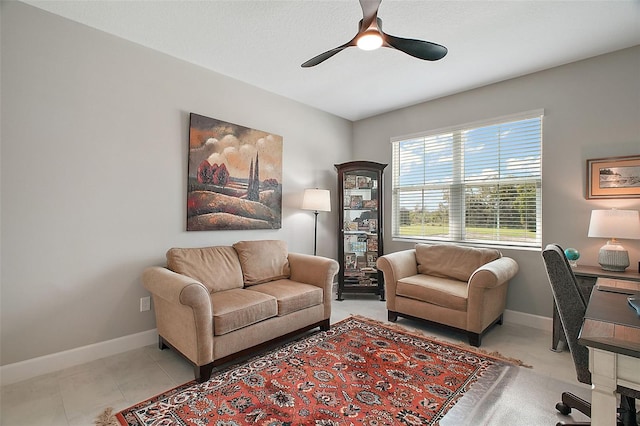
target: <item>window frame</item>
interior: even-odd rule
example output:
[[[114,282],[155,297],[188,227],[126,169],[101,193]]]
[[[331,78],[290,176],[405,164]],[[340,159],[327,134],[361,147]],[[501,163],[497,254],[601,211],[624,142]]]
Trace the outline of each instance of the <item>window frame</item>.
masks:
[[[465,245],[496,247],[530,250],[540,250],[542,246],[542,160],[544,125],[544,109],[537,109],[514,114],[406,135],[391,138],[392,151],[391,184],[391,236],[394,241],[421,242],[446,242]],[[462,133],[486,127],[500,125],[539,118],[538,163],[537,176],[500,178],[490,181],[464,180],[464,149]],[[469,238],[465,236],[466,221],[465,188],[500,184],[498,183],[510,184],[519,183],[535,185],[535,200],[535,239],[528,241],[481,239]],[[451,134],[453,156],[452,165],[452,179],[399,186],[399,158],[400,143],[418,139],[425,139]],[[436,236],[416,235],[412,236],[400,234],[401,210],[399,193],[414,191],[423,191],[428,190],[458,191],[458,197],[450,196],[448,209],[449,225],[449,236]],[[460,217],[456,220],[452,220],[452,213],[457,211]],[[496,158],[500,161],[502,154],[498,151]],[[496,226],[497,230],[510,228]],[[426,168],[426,162],[421,167]],[[424,197],[421,202],[424,207]],[[457,208],[451,204],[457,204]]]

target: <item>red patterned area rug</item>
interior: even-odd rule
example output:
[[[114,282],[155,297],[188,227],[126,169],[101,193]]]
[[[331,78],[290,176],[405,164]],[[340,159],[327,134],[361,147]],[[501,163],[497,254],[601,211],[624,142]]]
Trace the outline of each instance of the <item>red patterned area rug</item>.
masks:
[[[445,343],[361,317],[352,317],[332,325],[329,331],[314,334],[214,374],[210,380],[201,384],[190,382],[115,414],[104,412],[97,424],[131,426],[154,425],[204,425],[231,426],[252,424],[268,426],[285,425],[438,425],[440,420],[472,386],[489,388],[488,378],[498,379],[500,369],[512,362],[465,346]]]

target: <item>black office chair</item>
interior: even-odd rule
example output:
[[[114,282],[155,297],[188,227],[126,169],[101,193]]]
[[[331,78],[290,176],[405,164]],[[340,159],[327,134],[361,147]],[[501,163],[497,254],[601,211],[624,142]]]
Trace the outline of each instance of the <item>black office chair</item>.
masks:
[[[587,347],[578,344],[578,337],[586,311],[588,301],[584,297],[579,290],[577,282],[575,277],[561,247],[555,244],[549,244],[542,253],[544,263],[568,346],[573,359],[578,381],[587,384],[591,384],[591,374],[589,370],[589,353]],[[618,425],[629,426],[637,426],[635,407],[635,398],[640,398],[640,392],[619,386],[616,391],[621,394],[621,402],[618,411]],[[572,407],[590,417],[592,404],[568,392],[562,392],[562,402],[556,403],[556,410],[565,415],[570,414]],[[590,423],[579,422],[570,425],[589,425]],[[555,426],[566,425],[564,422],[560,422]]]

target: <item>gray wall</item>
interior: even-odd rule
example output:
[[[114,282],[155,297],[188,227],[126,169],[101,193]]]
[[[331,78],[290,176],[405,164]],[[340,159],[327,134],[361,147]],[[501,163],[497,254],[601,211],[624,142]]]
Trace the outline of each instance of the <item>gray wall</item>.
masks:
[[[574,63],[417,105],[354,123],[354,157],[391,163],[390,138],[460,124],[541,108],[545,110],[543,126],[543,245],[554,242],[579,249],[581,254],[580,264],[597,265],[597,253],[604,240],[587,237],[591,209],[614,208],[640,209],[639,199],[615,200],[585,200],[586,159],[640,154],[640,45],[632,48]],[[521,271],[510,284],[507,307],[511,310],[551,317],[552,299],[539,251],[513,250],[504,249],[503,253],[516,259]],[[622,244],[630,251],[631,269],[636,271],[640,260],[640,241],[623,239]],[[391,252],[413,247],[410,243],[392,241],[388,219],[384,237],[385,251]],[[385,216],[390,218],[391,192],[387,190],[385,196]],[[386,173],[386,188],[391,189],[391,173]]]
[[[5,365],[155,328],[152,311],[139,313],[139,298],[147,294],[139,280],[144,267],[162,263],[169,247],[229,244],[242,239],[282,239],[288,242],[289,250],[311,254],[313,250],[313,213],[299,210],[304,187],[331,188],[335,206],[336,175],[332,164],[351,160],[352,123],[223,76],[17,2],[2,2],[2,30],[1,237],[1,365]],[[281,230],[185,232],[188,117],[191,112],[283,135],[283,225]],[[334,214],[320,214],[318,254],[329,256],[336,254]]]
[[[316,186],[331,189],[335,206],[335,172],[332,164],[357,159],[390,162],[390,137],[538,108],[545,108],[543,191],[544,241],[577,247],[583,254],[582,264],[595,264],[597,249],[604,242],[585,237],[591,208],[640,208],[638,200],[588,201],[584,199],[585,159],[640,153],[640,47],[572,64],[352,123],[209,71],[16,2],[1,2],[1,167],[0,364],[5,365],[155,328],[152,312],[139,313],[139,298],[146,295],[139,278],[144,266],[163,263],[168,247],[229,244],[242,239],[279,238],[287,241],[291,251],[313,252],[313,214],[299,210],[303,188]],[[190,111],[284,136],[283,228],[272,231],[185,232],[185,213],[188,117]],[[537,251],[504,250],[518,261],[522,271],[512,284],[507,308],[550,317],[551,298]],[[334,214],[320,214],[318,254],[333,257],[336,251]],[[412,246],[392,241],[387,227],[385,245],[387,253]],[[625,241],[634,263],[640,259],[639,242]]]

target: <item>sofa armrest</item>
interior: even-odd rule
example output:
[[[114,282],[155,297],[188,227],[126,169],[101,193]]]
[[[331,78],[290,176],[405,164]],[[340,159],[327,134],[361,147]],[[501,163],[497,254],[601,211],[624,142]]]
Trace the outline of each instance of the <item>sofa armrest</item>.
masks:
[[[156,266],[147,268],[143,273],[143,286],[153,295],[157,329],[160,335],[189,359],[198,365],[203,365],[212,361],[213,353],[213,314],[209,291],[205,286],[196,280],[181,274],[176,273],[165,268]]]
[[[501,285],[509,281],[512,277],[516,275],[518,271],[518,265],[516,261],[508,257],[502,257],[480,267],[473,272],[469,280],[469,287],[493,288]]]
[[[339,269],[339,264],[335,260],[320,256],[315,256],[298,253],[289,253],[288,257],[291,273],[290,278],[291,280],[316,286],[323,289],[323,301],[325,308],[325,318],[330,318],[333,280]]]
[[[143,284],[146,289],[154,295],[162,298],[169,302],[180,303],[194,307],[202,303],[202,299],[208,300],[210,307],[209,293],[205,286],[196,280],[187,276],[176,273],[166,268],[154,266],[145,269],[143,273]]]

